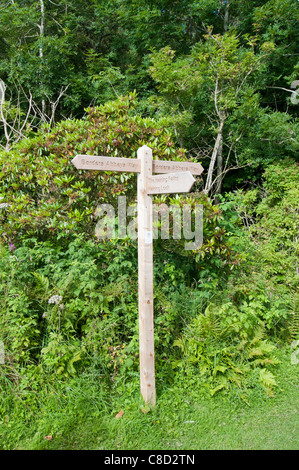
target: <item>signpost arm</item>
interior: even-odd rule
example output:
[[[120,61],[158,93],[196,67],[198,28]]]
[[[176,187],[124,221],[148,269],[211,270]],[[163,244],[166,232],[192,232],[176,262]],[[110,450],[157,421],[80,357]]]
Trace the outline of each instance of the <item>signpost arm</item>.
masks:
[[[147,193],[148,177],[152,177],[152,150],[146,146],[142,146],[138,151],[137,156],[141,163],[140,172],[137,178],[137,196],[138,218],[138,284],[139,306],[139,341],[140,363],[140,388],[142,396],[145,402],[154,405],[156,401],[155,384],[154,337],[153,296],[153,247],[152,214],[152,198]]]

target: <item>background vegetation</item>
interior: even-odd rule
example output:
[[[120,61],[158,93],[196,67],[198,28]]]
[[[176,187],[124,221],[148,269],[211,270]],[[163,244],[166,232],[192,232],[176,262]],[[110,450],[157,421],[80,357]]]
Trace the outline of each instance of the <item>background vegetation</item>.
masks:
[[[298,293],[298,91],[298,3],[294,0],[243,1],[233,0],[169,1],[100,0],[12,1],[0,4],[0,338],[5,348],[5,363],[0,365],[0,449],[95,448],[109,449],[298,448],[294,427],[298,365],[295,348],[299,332]],[[137,269],[137,242],[128,239],[99,241],[95,236],[97,205],[106,202],[117,206],[117,195],[126,195],[129,204],[136,198],[136,175],[109,172],[79,171],[70,162],[77,153],[135,157],[138,148],[145,144],[151,147],[156,159],[201,162],[205,170],[188,196],[155,197],[156,202],[204,204],[203,246],[197,251],[186,252],[178,240],[154,240],[155,345],[158,404],[155,410],[144,407],[139,392]]]

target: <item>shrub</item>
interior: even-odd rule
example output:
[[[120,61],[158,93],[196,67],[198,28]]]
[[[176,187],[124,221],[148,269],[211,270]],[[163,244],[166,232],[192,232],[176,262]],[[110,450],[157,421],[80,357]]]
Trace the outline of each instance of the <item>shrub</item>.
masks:
[[[238,318],[236,309],[234,309],[234,317],[232,322],[223,315],[233,307],[230,305],[220,308],[215,305],[210,304],[203,313],[198,314],[185,329],[183,335],[173,343],[182,350],[182,358],[173,361],[173,367],[182,369],[181,374],[186,375],[190,379],[191,375],[200,376],[203,386],[207,387],[212,396],[221,389],[229,390],[234,387],[240,388],[241,396],[246,402],[246,393],[250,383],[252,372],[259,368],[258,378],[269,396],[273,396],[273,389],[276,384],[274,375],[268,367],[278,363],[274,353],[275,345],[270,342],[263,327],[258,325],[254,312],[251,312],[251,317],[247,315],[245,327],[243,318]]]
[[[36,236],[40,239],[55,239],[75,233],[94,237],[95,208],[100,202],[113,203],[116,194],[126,194],[129,199],[136,197],[136,175],[129,173],[122,173],[87,171],[78,171],[71,162],[76,154],[91,154],[134,158],[139,147],[146,144],[152,148],[154,158],[164,159],[187,160],[185,151],[175,147],[172,134],[162,121],[141,117],[135,114],[136,96],[132,94],[99,107],[87,109],[85,118],[80,120],[70,119],[61,122],[53,128],[45,126],[33,137],[24,139],[9,152],[0,152],[0,195],[9,206],[0,211],[0,221],[4,232],[14,241],[30,236]]]

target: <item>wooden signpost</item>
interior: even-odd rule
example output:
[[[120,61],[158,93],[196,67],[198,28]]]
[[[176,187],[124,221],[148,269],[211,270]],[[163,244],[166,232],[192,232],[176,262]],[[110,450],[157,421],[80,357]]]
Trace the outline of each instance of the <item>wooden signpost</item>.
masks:
[[[137,172],[137,209],[138,231],[138,280],[139,312],[139,345],[140,367],[140,389],[144,401],[152,405],[156,404],[155,381],[154,336],[153,298],[153,239],[152,194],[176,193],[189,192],[195,181],[192,175],[200,175],[203,171],[203,167],[198,163],[164,161],[152,160],[152,150],[146,146],[142,146],[137,153],[137,159],[113,157],[82,155],[78,155],[71,161],[77,169],[128,172]],[[162,173],[163,175],[153,175],[153,173]]]

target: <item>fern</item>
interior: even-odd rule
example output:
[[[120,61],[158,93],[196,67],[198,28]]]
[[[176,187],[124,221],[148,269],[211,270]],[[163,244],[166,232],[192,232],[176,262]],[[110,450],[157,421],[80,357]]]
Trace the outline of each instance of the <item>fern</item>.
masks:
[[[36,282],[36,285],[34,289],[36,299],[41,302],[48,300],[49,294],[49,280],[46,276],[41,273],[37,272],[33,272],[31,273],[34,277]]]
[[[274,375],[268,370],[264,368],[262,370],[261,368],[259,375],[260,381],[267,394],[269,397],[273,397],[274,395],[273,387],[277,385],[275,379]]]
[[[42,291],[48,291],[49,289],[49,282],[48,278],[41,273],[37,272],[32,272],[32,275],[35,277],[37,285],[37,288]]]
[[[228,339],[231,332],[231,327],[224,327],[222,323],[221,316],[212,310],[216,307],[211,303],[205,310],[204,314],[201,314],[196,317],[193,322],[194,329],[193,330],[198,336],[202,340],[208,341],[212,345],[219,346],[219,341]]]
[[[249,340],[245,339],[240,343],[238,348],[244,360],[250,361],[253,365],[257,365],[274,364],[278,363],[277,359],[272,355],[271,358],[266,357],[271,354],[275,348],[273,344],[268,342],[265,338],[266,334],[264,327],[258,327],[254,332],[253,340]]]
[[[293,297],[293,301],[292,308],[289,315],[289,328],[290,342],[291,342],[296,339],[298,339],[299,333],[299,305],[298,307],[299,301],[299,294],[295,293]]]
[[[182,367],[186,370],[197,372],[207,380],[205,384],[212,396],[221,390],[235,386],[240,389],[242,397],[246,396],[246,391],[250,371],[256,370],[259,380],[268,396],[273,396],[276,384],[274,374],[268,370],[269,366],[279,363],[273,353],[275,346],[268,341],[265,328],[260,325],[253,331],[251,337],[247,335],[242,337],[239,332],[234,329],[234,325],[228,325],[223,320],[222,312],[215,310],[213,305],[209,305],[203,314],[199,314],[188,326],[183,336],[173,344],[181,349],[183,358],[173,363],[173,367]]]
[[[250,345],[254,345],[261,341],[264,338],[265,334],[265,329],[262,327],[260,327],[255,330],[253,339],[251,340]]]

